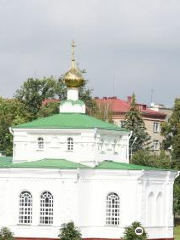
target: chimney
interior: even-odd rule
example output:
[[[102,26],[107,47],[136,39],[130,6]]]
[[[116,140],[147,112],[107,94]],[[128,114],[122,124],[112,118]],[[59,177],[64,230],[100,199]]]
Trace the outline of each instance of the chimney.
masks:
[[[147,106],[148,105],[143,104],[142,106],[144,111],[145,109],[146,111]]]
[[[130,103],[131,103],[132,96],[131,98],[131,96],[127,96],[127,102]]]

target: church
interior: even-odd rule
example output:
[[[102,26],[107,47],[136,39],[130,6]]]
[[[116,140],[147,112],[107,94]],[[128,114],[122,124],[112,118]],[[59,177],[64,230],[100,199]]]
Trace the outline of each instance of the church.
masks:
[[[129,164],[129,140],[132,132],[117,126],[86,115],[86,108],[84,102],[79,99],[79,88],[85,83],[81,72],[76,65],[74,54],[74,44],[72,44],[72,57],[71,66],[68,72],[64,74],[64,80],[67,87],[67,101],[61,101],[58,114],[15,126],[10,129],[13,139],[13,157],[0,157],[0,227],[8,227],[18,240],[43,239],[58,239],[59,230],[62,224],[71,221],[80,229],[83,239],[105,239],[110,240],[123,238],[124,227],[131,225],[135,221],[141,222],[148,234],[148,239],[173,240],[173,182],[178,175],[178,171],[162,170],[150,167]]]

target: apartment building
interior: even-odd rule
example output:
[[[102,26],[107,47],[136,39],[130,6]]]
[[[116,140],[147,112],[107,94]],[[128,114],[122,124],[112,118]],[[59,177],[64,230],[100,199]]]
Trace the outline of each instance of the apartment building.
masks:
[[[151,137],[152,145],[152,149],[153,151],[158,153],[160,149],[161,144],[163,140],[163,138],[161,135],[161,123],[165,121],[166,119],[167,114],[166,113],[155,110],[150,109],[146,104],[143,104],[137,103],[137,106],[141,113],[148,133]],[[118,98],[116,97],[106,97],[100,98],[96,97],[95,99],[98,105],[99,104],[105,104],[107,109],[111,110],[113,122],[117,125],[121,127],[123,127],[123,126],[125,122],[125,116],[127,112],[128,112],[130,108],[131,98],[132,97],[128,96],[126,101]]]

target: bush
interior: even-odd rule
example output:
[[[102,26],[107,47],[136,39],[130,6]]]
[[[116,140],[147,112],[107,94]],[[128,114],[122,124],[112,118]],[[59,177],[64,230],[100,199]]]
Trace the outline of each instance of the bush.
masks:
[[[0,240],[13,240],[16,239],[12,236],[15,234],[11,232],[7,227],[3,227],[0,232]]]
[[[138,165],[154,167],[166,169],[171,168],[171,165],[170,156],[168,155],[163,151],[161,151],[159,155],[154,154],[151,152],[145,150],[141,150],[134,153],[130,162],[130,163]]]
[[[81,240],[81,233],[77,227],[75,227],[74,222],[70,221],[72,222],[70,222],[66,224],[64,224],[66,223],[62,224],[60,231],[60,234],[57,236],[60,237],[61,240]]]
[[[133,222],[131,225],[125,228],[123,240],[147,240],[148,235],[147,234],[145,231],[145,230],[142,226],[140,222]],[[143,234],[141,235],[137,235],[135,232],[135,230],[137,227],[141,227],[143,230]]]

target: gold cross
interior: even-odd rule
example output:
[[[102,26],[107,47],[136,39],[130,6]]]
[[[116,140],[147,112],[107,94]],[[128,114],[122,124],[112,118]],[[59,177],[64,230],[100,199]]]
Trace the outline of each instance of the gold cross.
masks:
[[[74,49],[76,46],[74,42],[73,40],[71,45],[72,47],[72,67],[75,67],[75,58]]]

